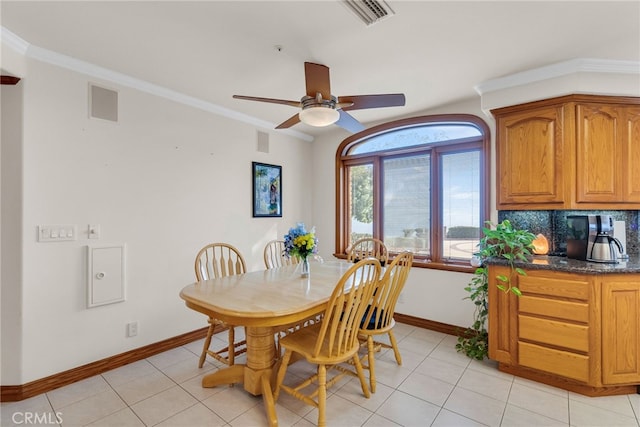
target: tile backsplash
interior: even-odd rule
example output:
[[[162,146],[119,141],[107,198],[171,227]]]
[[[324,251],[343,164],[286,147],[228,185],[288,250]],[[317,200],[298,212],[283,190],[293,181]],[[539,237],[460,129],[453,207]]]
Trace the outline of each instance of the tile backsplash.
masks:
[[[571,215],[611,215],[614,221],[626,221],[626,246],[625,251],[630,255],[640,255],[640,210],[626,210],[606,211],[602,210],[586,211],[553,210],[545,211],[537,211],[498,211],[498,218],[500,222],[507,218],[517,229],[526,229],[535,234],[541,233],[549,240],[549,252],[560,253],[566,253],[567,217]]]

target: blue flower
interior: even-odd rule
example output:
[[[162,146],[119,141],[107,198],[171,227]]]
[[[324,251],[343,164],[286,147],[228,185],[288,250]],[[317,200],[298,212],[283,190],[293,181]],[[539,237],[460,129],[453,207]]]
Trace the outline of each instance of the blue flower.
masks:
[[[315,228],[308,232],[306,229],[304,223],[297,223],[296,227],[291,228],[288,233],[284,237],[285,253],[288,257],[295,256],[301,259],[306,259],[311,254],[317,252],[317,239],[315,236]]]

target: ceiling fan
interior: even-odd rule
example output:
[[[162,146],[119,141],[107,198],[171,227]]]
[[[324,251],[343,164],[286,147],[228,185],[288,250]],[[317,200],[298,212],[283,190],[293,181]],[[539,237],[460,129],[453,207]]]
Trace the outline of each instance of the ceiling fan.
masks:
[[[20,78],[12,76],[6,75],[1,75],[0,78],[0,84],[5,85],[14,85],[18,83],[20,79]]]
[[[288,128],[300,122],[313,126],[320,127],[329,125],[334,123],[353,133],[363,130],[364,126],[346,111],[352,110],[399,106],[405,106],[405,94],[386,94],[343,96],[337,97],[332,95],[330,88],[329,68],[324,65],[309,62],[305,62],[306,95],[302,97],[300,101],[296,101],[236,95],[232,98],[288,105],[301,108],[301,111],[277,126],[276,129]]]

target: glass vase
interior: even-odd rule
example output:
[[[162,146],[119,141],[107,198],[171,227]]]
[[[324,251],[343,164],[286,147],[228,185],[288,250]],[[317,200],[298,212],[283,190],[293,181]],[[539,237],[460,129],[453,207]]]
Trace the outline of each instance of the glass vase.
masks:
[[[302,268],[301,276],[302,278],[306,278],[309,277],[310,272],[310,268],[309,261],[307,257],[304,257],[301,262]]]

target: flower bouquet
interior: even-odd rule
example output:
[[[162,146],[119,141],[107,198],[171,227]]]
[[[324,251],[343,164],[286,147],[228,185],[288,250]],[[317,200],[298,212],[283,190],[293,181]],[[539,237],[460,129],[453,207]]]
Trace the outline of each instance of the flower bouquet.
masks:
[[[309,271],[308,256],[317,253],[317,240],[315,236],[315,228],[312,228],[310,232],[306,230],[304,223],[298,223],[295,227],[290,229],[288,233],[284,237],[285,253],[287,257],[296,256],[302,261],[302,277],[308,277]]]

